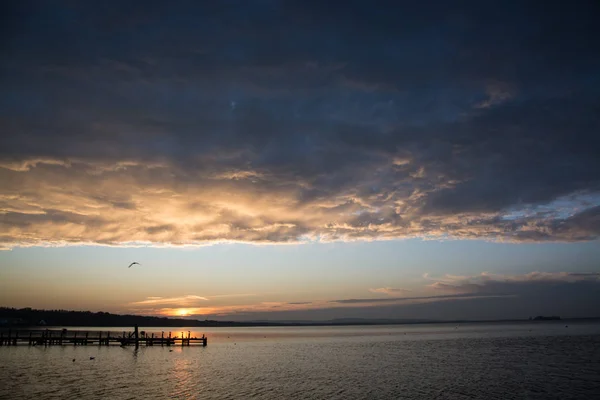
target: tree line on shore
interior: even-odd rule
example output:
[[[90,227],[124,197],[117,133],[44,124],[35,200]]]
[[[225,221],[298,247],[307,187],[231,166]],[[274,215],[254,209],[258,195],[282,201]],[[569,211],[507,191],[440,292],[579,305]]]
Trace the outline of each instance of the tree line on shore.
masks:
[[[0,326],[90,326],[107,327],[124,326],[131,327],[135,325],[151,327],[181,327],[210,326],[240,326],[245,324],[238,322],[228,322],[209,320],[158,317],[154,316],[125,315],[113,314],[105,312],[78,311],[62,310],[43,310],[28,308],[16,308],[0,307]]]

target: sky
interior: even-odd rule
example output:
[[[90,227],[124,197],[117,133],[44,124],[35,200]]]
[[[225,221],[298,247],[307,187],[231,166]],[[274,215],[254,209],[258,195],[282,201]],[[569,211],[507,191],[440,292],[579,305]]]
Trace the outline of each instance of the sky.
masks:
[[[0,306],[55,308],[227,320],[323,320],[341,318],[412,319],[498,319],[548,315],[600,317],[600,38],[600,7],[596,1],[487,1],[428,2],[271,0],[77,2],[79,1],[2,1],[0,56]]]

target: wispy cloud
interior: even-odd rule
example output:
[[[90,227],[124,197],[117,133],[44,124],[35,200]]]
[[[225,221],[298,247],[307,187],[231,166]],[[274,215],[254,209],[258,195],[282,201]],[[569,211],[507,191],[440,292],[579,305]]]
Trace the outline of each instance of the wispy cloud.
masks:
[[[399,296],[412,291],[409,289],[396,288],[388,287],[384,287],[380,288],[370,288],[369,291],[373,293],[379,293],[386,294],[392,296]]]
[[[209,299],[205,297],[201,296],[193,295],[186,295],[184,296],[163,298],[165,297],[156,297],[154,296],[148,297],[144,300],[130,303],[131,306],[137,306],[160,305],[175,304],[180,306],[185,307],[192,304],[195,304],[199,301],[208,301]]]
[[[475,108],[481,108],[483,109],[499,105],[511,99],[515,96],[515,90],[509,85],[505,83],[497,82],[491,82],[486,86],[486,91],[487,99],[477,104]]]
[[[173,316],[185,314],[187,316],[195,316],[199,318],[206,316],[218,316],[222,317],[227,316],[234,317],[237,315],[242,315],[254,313],[262,313],[292,311],[302,311],[320,309],[326,307],[326,303],[317,301],[315,302],[274,302],[260,302],[252,304],[230,305],[223,306],[185,307],[155,307],[137,308],[131,309],[131,311],[142,314]]]
[[[351,305],[374,306],[384,304],[414,304],[427,303],[439,301],[470,299],[478,298],[511,296],[509,295],[498,294],[490,295],[483,295],[466,293],[464,294],[453,294],[445,295],[425,296],[394,298],[371,298],[349,299],[333,300],[329,303]]]
[[[563,272],[533,272],[525,274],[507,275],[495,274],[484,272],[477,275],[467,276],[444,275],[439,277],[433,277],[428,274],[423,275],[425,279],[433,281],[428,287],[432,289],[453,293],[477,293],[520,292],[524,289],[530,288],[541,285],[587,283],[599,284],[600,290],[600,273],[593,272],[587,273]]]
[[[217,298],[224,298],[243,297],[250,297],[257,296],[257,294],[253,293],[244,293],[240,294],[228,294],[210,295],[209,297],[210,299]]]

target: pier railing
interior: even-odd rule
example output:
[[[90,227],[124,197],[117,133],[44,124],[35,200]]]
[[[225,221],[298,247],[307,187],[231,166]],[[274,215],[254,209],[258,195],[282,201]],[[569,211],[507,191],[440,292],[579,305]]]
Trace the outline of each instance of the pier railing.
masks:
[[[133,345],[138,346],[142,345],[151,346],[174,346],[207,345],[207,338],[203,333],[202,337],[191,336],[191,332],[168,332],[162,331],[158,332],[142,331],[136,326],[133,331],[86,331],[62,329],[63,330],[53,329],[33,330],[29,329],[0,331],[0,346],[9,346],[23,344],[27,344],[31,346],[66,345],[119,345],[124,346]]]

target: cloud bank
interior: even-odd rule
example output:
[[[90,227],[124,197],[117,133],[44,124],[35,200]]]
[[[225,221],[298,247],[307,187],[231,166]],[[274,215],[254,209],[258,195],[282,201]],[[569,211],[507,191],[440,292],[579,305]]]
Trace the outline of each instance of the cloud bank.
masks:
[[[312,241],[401,239],[415,237],[499,240],[520,242],[596,240],[600,233],[600,106],[597,72],[600,68],[600,47],[596,8],[593,2],[543,6],[525,2],[395,5],[388,2],[349,2],[340,8],[313,1],[201,3],[180,3],[167,7],[160,2],[149,2],[147,7],[131,7],[128,2],[108,8],[94,2],[12,3],[4,5],[5,30],[0,55],[0,210],[0,247],[83,244],[122,245],[200,245],[227,241],[276,244]]]

